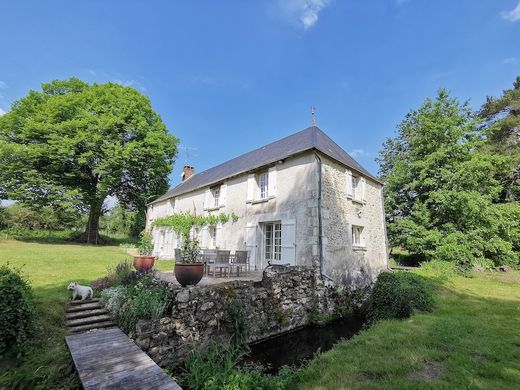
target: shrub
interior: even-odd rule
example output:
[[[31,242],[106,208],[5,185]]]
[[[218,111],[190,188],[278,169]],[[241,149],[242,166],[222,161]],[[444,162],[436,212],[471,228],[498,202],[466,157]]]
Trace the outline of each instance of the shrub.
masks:
[[[29,338],[34,326],[35,314],[34,304],[32,300],[32,290],[29,283],[22,274],[21,269],[10,268],[8,264],[3,264],[0,269],[0,356],[9,349],[20,355]]]
[[[449,279],[455,276],[460,273],[455,263],[447,261],[437,260],[432,260],[427,262],[421,263],[421,266],[418,272],[421,274],[429,276],[440,279]]]
[[[107,288],[100,292],[100,300],[109,311],[116,317],[118,316],[121,308],[127,299],[127,293],[126,288],[122,286]]]
[[[397,271],[399,272],[384,272],[379,275],[371,295],[369,316],[368,321],[373,323],[383,319],[396,318],[407,318],[415,311],[432,311],[434,306],[433,297],[431,291],[431,287],[425,278],[414,273]]]

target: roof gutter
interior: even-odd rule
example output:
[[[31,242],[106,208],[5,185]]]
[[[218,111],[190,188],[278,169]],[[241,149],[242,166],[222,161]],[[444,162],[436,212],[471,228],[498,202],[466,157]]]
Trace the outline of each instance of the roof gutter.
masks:
[[[318,249],[320,269],[320,275],[323,279],[327,279],[333,281],[331,277],[325,274],[324,269],[323,241],[322,237],[323,235],[322,209],[322,161],[318,154],[319,153],[314,152],[317,163],[318,183]]]

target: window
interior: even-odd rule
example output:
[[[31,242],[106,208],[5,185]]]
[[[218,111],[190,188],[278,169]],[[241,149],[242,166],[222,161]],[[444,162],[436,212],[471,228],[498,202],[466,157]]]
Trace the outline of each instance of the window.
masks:
[[[265,259],[268,261],[281,261],[281,223],[277,222],[275,223],[267,223],[264,225],[265,237]]]
[[[221,191],[220,186],[212,189],[211,191],[213,198],[213,207],[219,207],[220,195]]]
[[[364,246],[363,237],[362,238],[363,227],[354,225],[352,227],[352,242],[353,246]]]
[[[265,172],[258,175],[258,183],[260,199],[266,199],[268,196],[268,174],[269,173]]]

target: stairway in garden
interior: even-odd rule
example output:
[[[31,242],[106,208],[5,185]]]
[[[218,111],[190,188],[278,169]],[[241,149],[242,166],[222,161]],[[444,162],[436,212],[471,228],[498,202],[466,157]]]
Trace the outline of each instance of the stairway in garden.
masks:
[[[89,299],[82,301],[77,300],[69,302],[66,311],[66,324],[70,333],[80,333],[95,329],[106,328],[111,328],[116,326],[109,314],[109,313],[99,301],[99,299]]]

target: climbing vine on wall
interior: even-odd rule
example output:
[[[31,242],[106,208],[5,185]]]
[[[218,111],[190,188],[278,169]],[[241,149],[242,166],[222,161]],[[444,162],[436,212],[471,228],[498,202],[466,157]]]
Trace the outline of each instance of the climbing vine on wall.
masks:
[[[185,238],[189,238],[190,232],[192,227],[197,226],[201,227],[215,225],[218,223],[227,223],[230,219],[234,222],[238,221],[238,216],[233,212],[230,214],[221,213],[216,215],[194,215],[186,212],[184,213],[179,213],[157,219],[153,224],[155,227],[167,227],[173,229],[176,233],[180,234]]]

